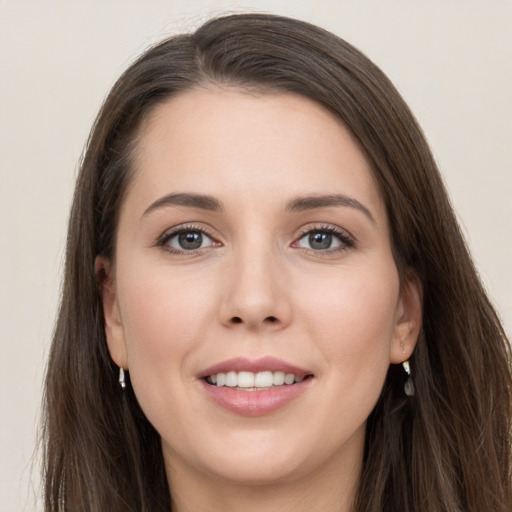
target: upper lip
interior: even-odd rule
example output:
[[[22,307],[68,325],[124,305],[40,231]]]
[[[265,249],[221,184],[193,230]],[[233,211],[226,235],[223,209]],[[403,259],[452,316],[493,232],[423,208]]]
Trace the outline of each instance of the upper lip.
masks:
[[[226,373],[230,371],[246,371],[256,373],[266,371],[284,371],[282,372],[293,374],[297,377],[304,377],[313,373],[289,363],[285,361],[274,357],[267,356],[258,359],[252,360],[242,357],[233,358],[216,364],[203,370],[198,374],[198,378],[203,378],[220,373]]]

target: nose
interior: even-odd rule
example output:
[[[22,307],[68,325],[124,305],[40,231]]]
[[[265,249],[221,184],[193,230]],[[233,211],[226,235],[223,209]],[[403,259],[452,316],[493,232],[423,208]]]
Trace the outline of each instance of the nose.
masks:
[[[222,324],[232,328],[236,326],[243,327],[252,331],[276,331],[284,328],[291,322],[292,312],[290,283],[286,271],[279,255],[274,252],[268,249],[246,250],[233,256],[223,283],[223,296],[220,311],[220,319]]]

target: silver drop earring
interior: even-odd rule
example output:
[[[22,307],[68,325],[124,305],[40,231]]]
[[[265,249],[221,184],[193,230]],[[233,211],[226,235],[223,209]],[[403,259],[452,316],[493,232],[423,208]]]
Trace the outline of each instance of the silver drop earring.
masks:
[[[125,375],[124,369],[121,367],[120,366],[119,373],[119,383],[122,389],[124,389],[126,388]]]
[[[404,393],[409,397],[413,396],[415,395],[415,391],[413,382],[411,376],[411,370],[409,360],[407,360],[402,363],[403,368],[407,375],[407,378],[404,385]]]

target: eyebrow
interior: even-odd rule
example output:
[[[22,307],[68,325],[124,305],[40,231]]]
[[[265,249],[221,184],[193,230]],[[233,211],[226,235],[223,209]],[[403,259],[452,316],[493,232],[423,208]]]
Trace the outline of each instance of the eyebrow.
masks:
[[[171,193],[153,202],[145,211],[143,215],[144,216],[157,209],[168,206],[182,206],[201,209],[209,211],[218,212],[223,210],[223,207],[220,201],[212,196],[199,194],[187,193]]]
[[[286,210],[291,212],[298,211],[302,211],[327,207],[338,206],[354,208],[360,211],[370,219],[375,225],[376,223],[375,219],[370,210],[356,199],[342,194],[331,194],[327,195],[300,196],[293,199],[286,205]]]
[[[341,194],[329,194],[327,195],[321,195],[301,196],[294,198],[287,203],[284,211],[294,212],[327,207],[338,206],[354,208],[365,214],[373,223],[377,222],[368,208],[354,198]],[[143,215],[144,216],[159,208],[170,206],[182,206],[216,212],[220,212],[224,210],[222,203],[215,197],[208,195],[189,193],[171,193],[158,199],[149,206],[145,211]]]

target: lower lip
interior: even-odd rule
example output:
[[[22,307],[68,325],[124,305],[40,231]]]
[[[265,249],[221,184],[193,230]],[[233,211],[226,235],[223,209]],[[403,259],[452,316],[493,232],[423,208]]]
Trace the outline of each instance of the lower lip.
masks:
[[[213,401],[220,406],[234,413],[245,416],[259,416],[271,413],[279,409],[292,401],[302,394],[310,385],[312,378],[310,377],[301,382],[290,385],[284,385],[267,390],[257,391],[242,391],[225,386],[217,386],[208,384],[206,381],[202,380],[203,387],[206,392]]]

